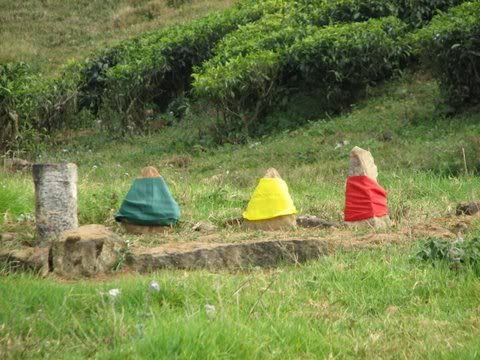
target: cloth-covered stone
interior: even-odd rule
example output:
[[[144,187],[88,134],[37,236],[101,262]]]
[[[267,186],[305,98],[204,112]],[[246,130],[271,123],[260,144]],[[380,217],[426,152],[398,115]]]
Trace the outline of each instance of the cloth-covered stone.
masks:
[[[285,230],[296,226],[296,215],[297,211],[290,196],[287,184],[281,178],[276,169],[270,168],[259,182],[251,198],[246,210],[243,214],[244,224],[248,229],[263,230]]]
[[[180,217],[180,209],[173,197],[163,177],[146,178],[135,179],[121,206],[114,218],[118,221],[138,225],[168,226],[177,223]]]
[[[289,193],[287,185],[283,179],[279,178],[261,178],[251,198],[246,210],[243,214],[243,217],[248,220],[259,220],[270,219],[281,216],[297,214],[297,212]]]
[[[375,228],[383,228],[391,225],[390,219],[388,215],[387,198],[387,193],[377,182],[378,171],[373,158],[370,152],[356,146],[351,151],[349,174],[346,185],[345,200],[344,219],[347,225],[353,225],[363,224]]]

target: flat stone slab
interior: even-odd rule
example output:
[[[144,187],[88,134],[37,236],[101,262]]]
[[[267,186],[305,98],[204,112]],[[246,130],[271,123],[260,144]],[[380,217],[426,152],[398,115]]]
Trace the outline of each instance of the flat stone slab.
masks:
[[[259,266],[264,267],[271,267],[283,263],[300,263],[311,259],[315,259],[330,253],[332,249],[331,243],[324,240],[275,240],[273,241],[264,241],[213,245],[207,244],[191,249],[172,251],[161,248],[140,250],[134,254],[131,266],[138,272],[148,272],[163,269],[235,269]]]
[[[325,228],[340,227],[342,224],[322,219],[315,216],[309,215],[299,215],[301,216],[297,216],[297,225],[301,227],[308,228]]]

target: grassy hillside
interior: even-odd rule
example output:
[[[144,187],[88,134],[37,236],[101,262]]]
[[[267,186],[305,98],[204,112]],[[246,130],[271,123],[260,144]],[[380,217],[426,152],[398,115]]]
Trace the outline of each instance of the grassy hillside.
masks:
[[[96,53],[87,61],[72,61],[55,77],[42,77],[31,66],[20,64],[0,65],[0,125],[5,130],[0,135],[0,152],[9,152],[30,149],[59,130],[86,127],[101,123],[101,129],[117,136],[144,133],[180,120],[189,115],[207,117],[206,131],[216,135],[216,143],[239,143],[279,128],[270,115],[276,110],[287,111],[292,105],[292,98],[312,97],[316,106],[306,106],[310,113],[309,119],[344,110],[363,96],[370,87],[392,78],[432,51],[438,55],[434,64],[424,61],[425,65],[440,82],[442,93],[437,99],[446,100],[456,109],[477,104],[478,83],[470,79],[477,77],[479,64],[475,49],[479,23],[480,5],[479,1],[448,0],[422,1],[394,0],[265,0],[259,1],[243,0],[230,8],[178,25],[147,32]],[[54,55],[50,45],[57,46],[66,57],[69,51],[62,47],[67,36],[50,31],[47,35],[57,40],[37,41],[39,47]],[[139,2],[124,13],[144,14],[150,3]],[[125,22],[114,14],[115,32]],[[109,40],[109,30],[96,29],[98,35]],[[77,22],[69,19],[66,26],[59,25],[63,33]],[[461,59],[463,65],[454,70],[449,64],[456,63]],[[302,125],[302,115],[296,121],[291,118],[292,125]],[[185,3],[184,9],[193,12],[192,3]],[[80,33],[81,41],[88,41],[89,35]],[[16,12],[11,9],[5,12],[10,19]],[[147,18],[149,24],[154,17],[151,13]],[[94,24],[109,24],[105,19]],[[82,24],[82,29],[88,32],[89,26]]]
[[[44,162],[72,161],[79,165],[79,213],[81,223],[101,223],[112,224],[112,218],[131,182],[143,166],[156,165],[168,181],[183,210],[184,230],[188,230],[189,224],[200,219],[208,219],[220,226],[227,219],[240,216],[258,179],[268,167],[276,167],[287,182],[300,212],[337,220],[342,216],[344,183],[347,173],[349,152],[353,146],[357,145],[371,150],[378,164],[381,182],[389,191],[390,208],[394,218],[414,223],[426,218],[446,214],[460,201],[480,198],[479,166],[480,114],[473,112],[450,118],[443,118],[436,110],[438,88],[435,82],[418,73],[369,91],[370,98],[353,106],[351,111],[337,117],[320,119],[296,130],[286,130],[272,136],[253,140],[245,145],[227,145],[217,148],[212,147],[205,132],[205,123],[198,119],[178,123],[155,135],[116,140],[89,132],[85,133],[66,132],[56,139],[58,145],[52,149],[49,145],[39,146],[36,160]],[[0,194],[0,213],[8,214],[0,218],[6,225],[22,213],[32,213],[34,208],[32,183],[29,175],[15,175],[0,173],[0,184],[8,190]],[[272,119],[281,124],[296,120],[283,113]]]
[[[67,0],[48,0],[44,1],[30,0],[20,1],[0,0],[0,63],[10,61],[25,61],[33,64],[43,71],[53,72],[70,59],[83,59],[91,55],[93,51],[111,46],[119,41],[147,31],[168,25],[185,22],[204,15],[213,10],[223,9],[231,5],[234,1],[226,0],[81,0],[77,1]]]

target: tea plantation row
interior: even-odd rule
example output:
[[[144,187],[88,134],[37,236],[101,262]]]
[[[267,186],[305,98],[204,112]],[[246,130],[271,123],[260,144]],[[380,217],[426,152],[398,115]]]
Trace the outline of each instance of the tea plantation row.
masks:
[[[458,0],[262,0],[243,0],[232,8],[189,23],[144,34],[105,51],[82,63],[69,63],[59,77],[45,78],[31,71],[26,64],[0,64],[0,151],[13,150],[39,143],[39,137],[61,128],[82,127],[91,124],[91,119],[98,119],[111,131],[119,134],[149,128],[150,117],[146,114],[165,112],[178,96],[187,96],[193,101],[202,102],[223,118],[222,125],[224,133],[239,131],[247,136],[253,134],[271,109],[298,93],[314,93],[325,105],[325,110],[337,110],[354,99],[366,86],[384,80],[419,58],[439,78],[446,100],[456,107],[473,104],[479,100],[480,3],[476,1],[465,2]]]

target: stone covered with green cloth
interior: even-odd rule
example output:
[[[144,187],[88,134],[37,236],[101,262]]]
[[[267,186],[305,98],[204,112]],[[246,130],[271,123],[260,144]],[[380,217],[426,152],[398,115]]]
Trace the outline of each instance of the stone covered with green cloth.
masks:
[[[178,205],[173,198],[169,189],[163,177],[155,177],[151,178],[143,178],[135,179],[123,202],[119,211],[115,216],[116,221],[124,222],[137,225],[152,226],[168,226],[177,223],[180,217],[180,210]]]

